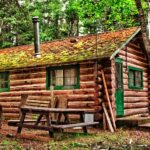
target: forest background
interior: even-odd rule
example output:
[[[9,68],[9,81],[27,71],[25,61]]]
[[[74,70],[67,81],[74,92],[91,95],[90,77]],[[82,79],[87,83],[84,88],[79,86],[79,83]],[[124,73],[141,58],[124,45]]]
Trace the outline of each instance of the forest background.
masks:
[[[41,42],[54,40],[61,39],[72,36],[80,36],[88,34],[92,34],[97,32],[100,33],[113,30],[116,30],[129,27],[136,26],[140,25],[139,17],[136,5],[134,0],[0,0],[0,48],[11,47],[11,46],[29,44],[33,43],[33,32],[32,17],[37,16],[40,18],[40,38]],[[142,0],[142,4],[146,16],[148,9],[148,5],[146,1]]]

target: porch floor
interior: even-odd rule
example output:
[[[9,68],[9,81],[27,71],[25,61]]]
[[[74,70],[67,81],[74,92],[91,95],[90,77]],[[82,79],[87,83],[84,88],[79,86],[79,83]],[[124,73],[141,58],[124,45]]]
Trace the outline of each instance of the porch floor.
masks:
[[[127,117],[117,118],[116,121],[117,126],[125,126],[136,127],[140,126],[138,127],[145,127],[149,126],[150,128],[150,115],[146,117],[137,116],[133,117]]]

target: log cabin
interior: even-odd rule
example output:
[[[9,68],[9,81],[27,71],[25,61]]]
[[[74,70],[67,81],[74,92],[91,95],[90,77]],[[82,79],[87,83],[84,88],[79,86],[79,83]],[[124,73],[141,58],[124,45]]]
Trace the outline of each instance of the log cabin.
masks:
[[[148,57],[143,43],[141,31],[140,27],[133,27],[111,32],[100,33],[96,35],[89,35],[42,43],[40,46],[40,52],[38,48],[34,51],[34,46],[32,45],[17,46],[9,48],[0,49],[0,105],[2,105],[4,114],[3,115],[5,119],[9,119],[18,118],[19,114],[19,106],[21,98],[20,99],[21,94],[29,94],[35,101],[39,96],[41,105],[44,101],[49,100],[50,92],[50,85],[54,84],[54,95],[68,95],[68,108],[73,108],[80,109],[87,108],[95,111],[94,119],[98,121],[102,120],[102,116],[103,112],[102,107],[102,102],[106,100],[101,73],[101,69],[103,69],[105,76],[108,90],[115,117],[124,117],[128,116],[149,114],[149,84]],[[69,116],[73,119],[77,119],[77,116]],[[35,47],[39,45],[35,43]]]

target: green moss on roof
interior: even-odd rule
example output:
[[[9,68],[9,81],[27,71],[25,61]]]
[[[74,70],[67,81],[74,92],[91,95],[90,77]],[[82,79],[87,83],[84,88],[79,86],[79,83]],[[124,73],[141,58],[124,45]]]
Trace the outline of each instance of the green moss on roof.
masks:
[[[42,43],[40,47],[42,56],[41,58],[35,58],[34,55],[34,46],[32,45],[27,45],[8,48],[2,49],[0,49],[0,69],[18,68],[23,67],[42,65],[47,64],[51,65],[52,64],[56,64],[77,61],[81,61],[89,59],[94,59],[96,56],[96,35],[87,35],[89,36],[77,37],[76,36],[77,42],[73,43],[70,42],[70,39],[67,39],[58,41],[48,42]],[[98,34],[97,47],[97,54],[98,58],[109,57],[133,34],[134,34],[137,29],[137,27],[132,27],[134,28],[130,28],[122,30],[117,31]]]

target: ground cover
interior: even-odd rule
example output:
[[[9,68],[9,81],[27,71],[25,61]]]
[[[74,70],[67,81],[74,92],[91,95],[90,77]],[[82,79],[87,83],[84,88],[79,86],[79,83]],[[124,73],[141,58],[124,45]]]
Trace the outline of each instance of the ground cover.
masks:
[[[122,129],[122,128],[117,129],[117,131],[113,134],[107,131],[103,131],[102,129],[95,129],[91,128],[89,129],[89,133],[88,135],[84,135],[81,130],[65,130],[68,132],[62,133],[56,133],[54,138],[49,137],[47,132],[45,131],[31,130],[23,129],[22,134],[16,136],[16,128],[14,127],[8,127],[6,122],[5,122],[0,130],[0,150],[26,150],[24,149],[33,150],[91,150],[105,149],[122,150],[126,150],[130,149],[135,150],[149,150],[150,148],[150,130],[148,129],[132,128],[131,129],[127,128]]]

